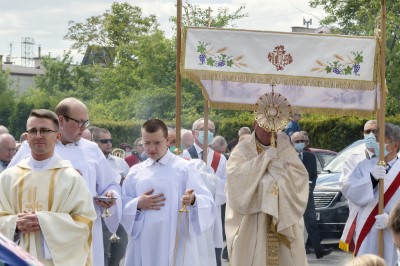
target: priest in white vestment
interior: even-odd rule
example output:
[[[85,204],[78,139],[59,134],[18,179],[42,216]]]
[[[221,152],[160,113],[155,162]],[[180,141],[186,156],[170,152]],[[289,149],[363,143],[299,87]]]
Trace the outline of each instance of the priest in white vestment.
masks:
[[[83,178],[72,166],[69,162],[63,160],[54,154],[54,147],[56,142],[60,137],[57,117],[53,112],[41,109],[32,111],[27,123],[27,140],[31,149],[31,156],[22,160],[16,165],[7,169],[0,174],[0,232],[10,239],[16,241],[23,248],[45,265],[92,265],[91,251],[92,231],[92,226],[96,216],[92,201],[92,197],[84,182]]]
[[[120,179],[120,175],[112,169],[98,145],[81,137],[83,132],[89,124],[88,115],[88,111],[85,105],[75,98],[66,98],[59,103],[55,110],[59,120],[60,126],[61,137],[55,146],[55,154],[65,160],[69,160],[75,169],[82,175],[87,186],[93,197],[100,196],[115,196],[117,200],[114,206],[102,203],[98,201],[93,201],[94,206],[97,214],[97,218],[94,222],[93,227],[93,255],[93,262],[95,266],[104,266],[104,257],[96,254],[104,254],[101,216],[105,207],[109,207],[111,216],[104,219],[106,225],[111,233],[116,232],[120,222],[122,210]],[[30,149],[27,143],[23,142],[19,150],[9,165],[9,168],[30,155]]]
[[[303,216],[308,200],[309,186],[308,174],[302,162],[290,142],[286,134],[281,132],[277,133],[276,148],[271,145],[271,133],[261,128],[255,121],[253,134],[249,137],[241,140],[233,150],[227,164],[227,171],[228,175],[226,189],[227,202],[226,209],[225,224],[229,262],[233,266],[263,266],[267,265],[296,266],[308,265],[305,250],[303,233],[304,229]]]
[[[398,155],[400,144],[400,127],[387,122],[385,125],[385,140],[384,151],[386,167],[378,164],[379,159],[376,157],[360,162],[347,180],[343,183],[342,192],[345,197],[355,206],[355,230],[353,236],[355,247],[354,252],[356,256],[364,254],[373,254],[378,255],[378,236],[379,230],[383,230],[384,244],[384,258],[387,265],[396,265],[397,261],[397,253],[390,230],[387,227],[387,219],[389,214],[400,199],[400,160],[398,160]],[[383,214],[378,214],[377,210],[377,206],[379,199],[379,179],[384,179],[384,195],[385,201]],[[378,146],[374,153],[379,154]]]
[[[145,161],[132,167],[123,184],[124,203],[122,223],[126,229],[129,239],[125,261],[126,266],[143,266],[152,265],[163,266],[174,265],[201,266],[195,237],[213,225],[216,211],[214,202],[211,194],[203,183],[200,175],[194,164],[171,153],[167,147],[168,129],[162,121],[157,119],[152,119],[143,124],[142,131],[143,143],[146,154],[149,158]],[[178,213],[183,203],[189,212]]]

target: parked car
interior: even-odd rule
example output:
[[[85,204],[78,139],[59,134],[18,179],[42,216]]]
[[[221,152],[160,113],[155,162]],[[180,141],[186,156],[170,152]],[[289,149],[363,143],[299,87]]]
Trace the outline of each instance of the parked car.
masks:
[[[313,148],[310,148],[311,153],[312,153],[316,156],[317,162],[317,172],[320,173],[325,166],[326,165],[337,155],[337,152],[329,150]]]
[[[344,162],[351,153],[360,152],[365,149],[364,140],[358,140],[344,149],[333,158],[322,170],[317,179],[314,195],[316,209],[317,221],[322,243],[326,244],[339,243],[340,238],[349,214],[349,210],[347,200],[342,194],[339,187],[339,178],[341,174]]]

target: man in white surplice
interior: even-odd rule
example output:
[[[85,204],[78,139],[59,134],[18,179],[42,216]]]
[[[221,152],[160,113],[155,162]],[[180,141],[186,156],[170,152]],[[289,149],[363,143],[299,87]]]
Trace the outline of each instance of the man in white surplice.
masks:
[[[353,253],[356,257],[365,254],[373,254],[378,255],[378,236],[379,230],[383,230],[384,244],[384,258],[387,265],[396,265],[397,261],[397,255],[396,250],[391,233],[387,225],[388,216],[396,204],[400,199],[400,160],[398,160],[398,153],[400,149],[400,127],[390,123],[385,123],[385,128],[384,161],[387,166],[378,165],[379,158],[375,157],[370,159],[366,159],[360,162],[349,177],[343,184],[342,191],[343,195],[353,204],[353,210],[356,214],[354,220],[355,226],[353,235],[350,235],[354,241],[355,245]],[[379,179],[384,179],[384,206],[382,214],[378,214],[379,188]],[[375,149],[375,153],[379,155],[379,145]],[[377,135],[382,131],[379,127]]]
[[[196,244],[196,236],[200,234],[212,226],[215,218],[216,208],[211,194],[201,180],[200,174],[193,163],[171,153],[167,148],[168,136],[167,126],[161,120],[151,119],[144,123],[141,130],[145,152],[149,158],[145,161],[132,167],[123,184],[124,204],[122,222],[127,232],[129,239],[125,262],[126,266],[144,266],[151,265],[164,266],[177,264],[182,265],[200,266],[198,251]],[[179,214],[181,204],[185,204],[188,213]]]
[[[93,197],[100,195],[111,197],[112,196],[118,197],[116,203],[106,204],[95,200],[94,205],[97,214],[97,218],[93,225],[93,255],[93,264],[96,266],[104,266],[104,257],[99,255],[104,253],[103,248],[103,237],[101,219],[101,214],[104,208],[110,208],[111,216],[104,219],[107,226],[111,232],[116,232],[121,218],[121,202],[120,175],[112,169],[98,146],[98,145],[81,137],[82,133],[89,124],[87,108],[82,102],[75,98],[65,98],[56,107],[55,112],[58,117],[60,125],[61,139],[55,146],[55,153],[65,160],[69,160],[75,169],[81,173],[87,186]],[[12,166],[28,156],[31,150],[25,140],[8,167]]]
[[[80,174],[73,169],[69,161],[63,160],[54,154],[54,147],[56,142],[60,137],[58,119],[55,113],[48,110],[38,109],[31,112],[27,124],[27,138],[32,151],[30,156],[20,161],[16,166],[6,169],[0,176],[0,232],[10,239],[15,241],[24,249],[43,263],[43,265],[76,266],[92,265],[91,256],[91,228],[96,215],[92,202],[92,197]]]

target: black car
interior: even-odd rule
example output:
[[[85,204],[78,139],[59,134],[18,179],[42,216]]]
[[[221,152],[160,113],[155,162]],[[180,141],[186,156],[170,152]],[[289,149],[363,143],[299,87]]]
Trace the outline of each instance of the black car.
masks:
[[[322,243],[326,244],[339,243],[340,238],[349,214],[349,210],[347,200],[342,194],[339,187],[339,178],[341,174],[344,162],[350,154],[363,151],[365,147],[363,139],[353,143],[344,149],[326,165],[318,176],[316,186],[314,192],[314,196],[316,209],[317,221]]]

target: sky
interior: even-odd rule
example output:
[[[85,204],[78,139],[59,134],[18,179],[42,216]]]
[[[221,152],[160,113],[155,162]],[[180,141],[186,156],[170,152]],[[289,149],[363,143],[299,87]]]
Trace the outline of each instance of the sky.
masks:
[[[0,55],[6,56],[11,54],[12,60],[17,65],[21,64],[21,56],[23,49],[22,40],[33,40],[35,44],[31,48],[34,56],[38,56],[38,47],[41,46],[41,55],[49,55],[53,57],[62,56],[64,52],[70,48],[72,43],[62,38],[68,33],[68,21],[83,22],[89,17],[100,15],[111,8],[112,2],[127,2],[131,5],[140,7],[145,15],[155,14],[161,28],[167,36],[173,36],[172,25],[168,18],[176,15],[176,0],[142,0],[138,1],[100,0],[15,0],[0,0]],[[291,32],[291,26],[303,26],[303,17],[307,20],[313,19],[311,27],[315,28],[319,27],[319,21],[324,15],[322,9],[314,9],[309,7],[308,0],[189,0],[189,3],[205,8],[211,7],[215,15],[219,7],[226,7],[233,11],[237,9],[242,3],[246,3],[245,13],[248,13],[248,17],[235,21],[236,28],[244,29]],[[79,62],[83,56],[73,51],[74,62]]]

